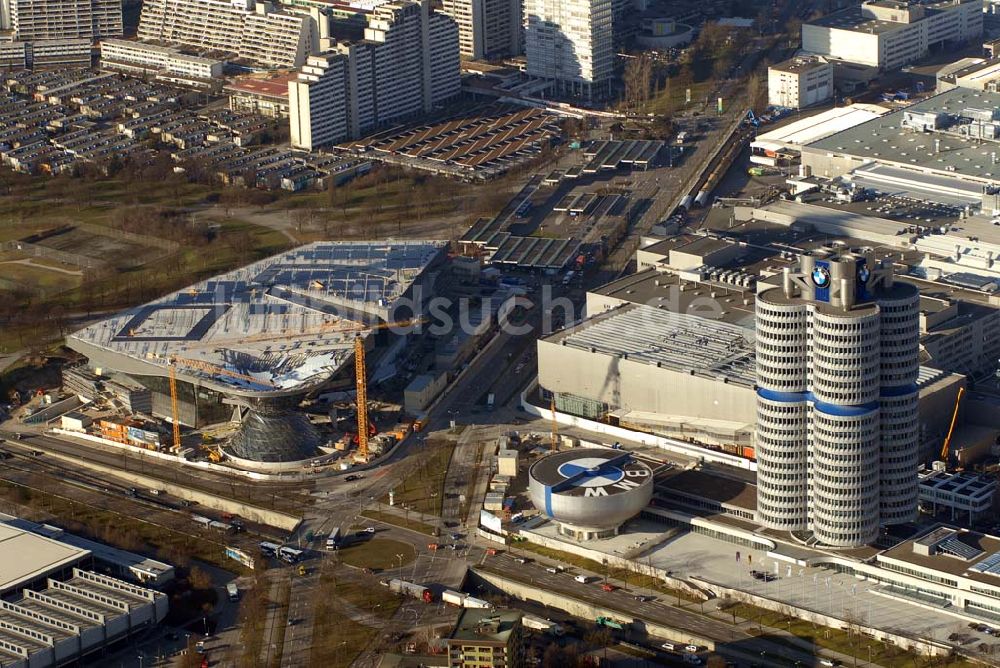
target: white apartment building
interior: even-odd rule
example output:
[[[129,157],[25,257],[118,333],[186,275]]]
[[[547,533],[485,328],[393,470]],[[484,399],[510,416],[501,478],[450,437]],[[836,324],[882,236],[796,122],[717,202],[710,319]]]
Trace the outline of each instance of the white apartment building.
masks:
[[[316,61],[296,80],[289,83],[289,94],[293,141],[299,136],[299,145],[322,145],[362,136],[378,126],[429,112],[460,92],[460,65],[458,49],[458,28],[450,16],[430,11],[429,3],[401,0],[377,5],[369,16],[364,40],[334,44],[331,56],[338,56],[336,67],[332,60]],[[338,122],[331,125],[315,113],[315,109],[339,109],[341,94],[343,98],[343,126]],[[331,82],[338,77],[342,78],[341,89],[326,88],[327,76]],[[319,131],[306,125],[325,123]]]
[[[30,42],[40,40],[85,39],[92,41],[107,37],[120,37],[123,33],[121,0],[0,0],[0,29],[13,31],[19,41]]]
[[[175,48],[119,39],[107,39],[100,43],[101,64],[103,68],[142,74],[162,71],[191,78],[206,79],[221,77],[223,72],[223,61],[190,55],[182,53]]]
[[[519,54],[521,50],[522,24],[521,0],[442,0],[442,11],[453,19],[458,24],[460,53],[462,57],[478,60],[490,60]]]
[[[145,0],[137,33],[140,40],[153,41],[224,52],[257,64],[269,67],[299,67],[316,46],[315,24],[308,14],[288,13],[276,10],[270,3],[257,3],[253,0],[235,0],[228,2],[217,0]]]
[[[889,70],[895,69],[924,57],[931,51],[981,37],[983,29],[983,0],[866,0],[860,4],[831,14],[802,26],[802,47],[804,51],[838,60]]]
[[[607,94],[614,71],[614,56],[612,22],[612,0],[524,0],[524,9],[527,25],[525,36],[526,71],[529,76],[552,81],[559,93],[591,99]]]
[[[768,103],[775,106],[799,109],[828,101],[833,98],[833,65],[821,58],[802,56],[768,67]]]
[[[346,138],[348,133],[346,83],[346,57],[336,53],[310,56],[300,71],[297,79],[288,83],[290,135],[292,147],[308,150],[331,145]]]
[[[85,38],[74,39],[39,40],[27,43],[28,65],[32,67],[46,68],[69,67],[87,67],[91,66],[92,46],[92,40]]]
[[[12,58],[11,62],[18,62],[20,54],[23,50],[24,66],[37,67],[89,66],[91,62],[91,45],[99,39],[123,36],[123,25],[121,0],[0,0],[0,30],[9,31],[10,40],[3,45],[4,59]]]

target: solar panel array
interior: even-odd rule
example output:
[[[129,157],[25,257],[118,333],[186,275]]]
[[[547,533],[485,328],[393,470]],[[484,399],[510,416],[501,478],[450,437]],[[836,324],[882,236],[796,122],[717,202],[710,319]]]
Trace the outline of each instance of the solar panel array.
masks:
[[[939,543],[938,547],[941,551],[966,560],[972,560],[982,555],[983,551],[973,546],[971,546],[963,542],[956,537],[950,537]]]
[[[986,574],[1000,576],[1000,552],[995,552],[981,561],[977,564],[970,568],[970,570]]]

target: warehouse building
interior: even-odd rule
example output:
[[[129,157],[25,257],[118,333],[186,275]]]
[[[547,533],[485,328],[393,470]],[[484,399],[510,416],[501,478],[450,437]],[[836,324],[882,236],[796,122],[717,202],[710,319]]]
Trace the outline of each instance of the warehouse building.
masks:
[[[886,70],[895,69],[924,57],[931,51],[963,44],[972,39],[978,39],[983,31],[983,0],[865,0],[860,3],[802,25],[802,49],[809,53]]]
[[[1000,171],[994,167],[1000,147],[1000,93],[955,88],[879,118],[852,127],[814,142],[802,148],[802,164],[808,166],[815,177],[832,178],[850,175],[851,181],[885,191],[921,194],[935,201],[984,209],[991,212],[997,207],[991,196],[1000,184]]]
[[[834,70],[832,64],[820,57],[812,56],[800,56],[768,67],[768,103],[774,106],[798,109],[822,103],[832,99],[834,92]]]

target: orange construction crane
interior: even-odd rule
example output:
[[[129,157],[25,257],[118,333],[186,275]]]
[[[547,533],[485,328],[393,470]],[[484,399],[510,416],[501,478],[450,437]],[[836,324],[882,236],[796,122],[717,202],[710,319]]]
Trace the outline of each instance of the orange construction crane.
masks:
[[[181,437],[177,388],[176,371],[175,367],[172,362],[168,367],[168,373],[172,415],[173,445],[172,449],[175,453],[179,453],[181,449]]]
[[[965,387],[960,387],[957,394],[954,408],[948,432],[944,440],[940,456],[942,461],[947,463],[950,452],[950,444],[956,422],[961,400],[965,392]]]
[[[357,420],[358,432],[358,450],[357,457],[362,461],[368,461],[369,424],[367,412],[367,374],[365,356],[364,337],[357,334],[354,343],[355,359]]]

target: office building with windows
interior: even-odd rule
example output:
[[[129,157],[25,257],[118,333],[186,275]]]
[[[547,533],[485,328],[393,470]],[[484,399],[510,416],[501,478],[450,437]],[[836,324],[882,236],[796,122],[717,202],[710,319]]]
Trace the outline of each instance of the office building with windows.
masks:
[[[910,522],[917,514],[919,431],[917,375],[919,367],[919,293],[914,285],[893,281],[892,268],[876,264],[874,251],[867,249],[856,252],[821,251],[801,256],[797,270],[785,267],[780,285],[763,290],[756,299],[756,349],[757,407],[756,452],[758,463],[757,520],[767,527],[794,532],[808,532],[808,541],[838,548],[867,545],[877,539],[881,525]]]

